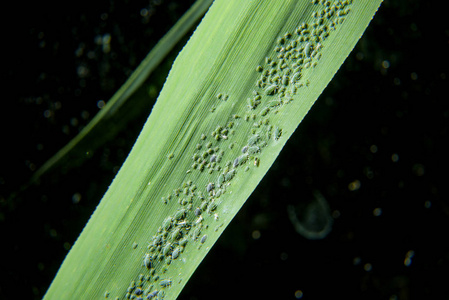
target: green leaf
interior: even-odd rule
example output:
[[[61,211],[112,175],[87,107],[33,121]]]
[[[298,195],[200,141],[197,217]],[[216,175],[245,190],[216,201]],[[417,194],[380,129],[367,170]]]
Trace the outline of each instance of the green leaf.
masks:
[[[175,299],[197,267],[271,166],[288,139],[356,44],[381,2],[377,1],[237,1],[217,0],[213,5],[175,62],[153,110],[130,154],[61,267],[44,299],[94,299],[103,297],[123,299],[140,293],[141,287],[144,296],[157,289],[159,298]]]

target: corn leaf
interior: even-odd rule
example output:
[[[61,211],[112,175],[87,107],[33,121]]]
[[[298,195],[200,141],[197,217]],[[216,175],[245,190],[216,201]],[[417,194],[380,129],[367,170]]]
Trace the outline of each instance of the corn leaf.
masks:
[[[44,299],[97,299],[102,297],[124,299],[135,297],[147,298],[157,294],[158,298],[175,299],[197,267],[271,166],[284,145],[355,45],[380,5],[381,0],[308,1],[239,1],[217,0],[176,60],[156,103],[140,135],[127,159],[61,267]]]

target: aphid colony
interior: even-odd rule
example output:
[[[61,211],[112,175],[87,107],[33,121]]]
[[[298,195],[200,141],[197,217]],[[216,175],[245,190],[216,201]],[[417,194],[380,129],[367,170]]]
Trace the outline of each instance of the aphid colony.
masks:
[[[321,7],[312,13],[312,17],[314,21],[310,24],[304,22],[294,30],[294,33],[287,32],[277,40],[277,44],[274,49],[275,53],[275,57],[265,57],[265,63],[257,66],[255,70],[261,74],[256,83],[256,89],[253,93],[254,97],[247,100],[249,110],[255,110],[262,102],[259,94],[269,96],[278,96],[277,102],[269,102],[268,105],[261,109],[260,114],[263,117],[267,116],[272,110],[276,114],[280,108],[291,101],[293,95],[297,93],[298,89],[309,84],[306,78],[307,72],[312,68],[316,67],[322,56],[321,51],[323,47],[323,43],[336,28],[338,24],[342,24],[349,13],[352,0],[337,1],[313,0],[311,3]]]
[[[175,201],[180,205],[177,209],[161,221],[161,225],[148,243],[147,251],[143,254],[141,264],[147,275],[140,274],[137,281],[132,281],[126,292],[126,299],[163,299],[166,292],[173,284],[172,279],[165,275],[173,261],[179,260],[190,243],[207,244],[208,236],[205,232],[213,222],[220,220],[219,207],[222,196],[229,192],[233,181],[242,170],[242,174],[260,165],[260,157],[265,147],[280,140],[285,132],[279,127],[272,124],[269,117],[277,113],[292,101],[299,89],[309,85],[308,74],[318,63],[322,55],[323,44],[333,30],[342,23],[350,11],[349,7],[353,0],[335,1],[311,0],[319,8],[311,14],[314,21],[310,24],[303,23],[291,33],[288,32],[278,39],[272,57],[266,57],[264,63],[257,66],[254,70],[261,74],[255,85],[255,89],[245,103],[247,114],[243,117],[234,113],[228,122],[217,126],[208,134],[202,133],[193,144],[192,164],[186,174],[200,174],[195,183],[191,180],[187,180],[180,186],[161,198],[163,205]],[[235,142],[234,137],[236,129],[241,131],[250,128],[246,142],[242,145]],[[231,105],[230,96],[224,93],[218,93],[215,98],[224,105]],[[225,224],[215,223],[215,232]],[[173,161],[175,154],[171,153],[166,157]],[[131,246],[137,249],[137,242]]]

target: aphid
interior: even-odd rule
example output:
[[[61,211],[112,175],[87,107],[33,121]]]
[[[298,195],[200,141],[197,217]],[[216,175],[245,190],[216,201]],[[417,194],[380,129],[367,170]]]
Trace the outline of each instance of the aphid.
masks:
[[[205,211],[207,209],[208,203],[209,202],[206,201],[202,202],[202,203],[200,207],[201,211]]]
[[[153,259],[151,255],[148,253],[144,255],[143,265],[148,269],[152,268],[151,267],[151,263]]]
[[[246,153],[248,149],[248,146],[247,145],[243,147],[241,151],[243,152],[241,153]]]
[[[170,238],[173,242],[174,241],[178,240],[181,236],[180,228],[175,228],[171,234]]]
[[[186,195],[188,195],[189,191],[188,187],[185,187],[183,190],[183,194]]]
[[[233,165],[234,169],[235,168],[240,165],[246,162],[247,157],[246,155],[242,155],[238,157],[234,160]]]
[[[233,165],[235,167],[237,167],[238,166],[240,162],[239,157],[238,157],[234,160]]]
[[[187,245],[188,241],[188,239],[187,238],[183,238],[183,239],[179,241],[179,244],[181,247],[185,247]]]
[[[269,113],[270,109],[269,107],[265,107],[260,113],[261,116],[265,116]]]
[[[264,91],[266,95],[273,95],[278,89],[279,88],[278,85],[274,84],[269,86],[264,90],[266,91]]]
[[[209,205],[208,210],[208,212],[209,214],[213,212],[217,208],[217,204],[213,202]]]
[[[231,180],[234,176],[235,174],[235,170],[232,170],[228,172],[225,174],[225,180],[227,181]]]
[[[217,179],[217,185],[220,186],[224,183],[225,179],[223,174],[220,174]]]
[[[257,73],[258,72],[262,72],[263,70],[263,69],[259,64],[256,68]]]
[[[156,235],[158,236],[153,237],[153,246],[155,247],[161,243],[162,241],[162,236],[160,235]]]
[[[143,292],[144,291],[140,288],[135,288],[137,289],[133,292],[137,295],[141,295]]]
[[[170,229],[172,220],[172,217],[168,217],[163,221],[162,228],[165,229],[167,232]]]
[[[196,240],[201,233],[201,227],[199,227],[195,229],[192,234],[193,239]]]
[[[132,245],[132,248],[135,249],[136,249],[138,245],[135,241]]]
[[[167,243],[162,249],[163,254],[166,256],[169,254],[172,249],[172,244],[169,242],[167,242]]]
[[[178,247],[174,249],[172,255],[172,259],[177,259],[179,256],[180,250]]]
[[[297,72],[295,73],[294,73],[291,79],[292,82],[297,82],[301,77],[301,72]]]
[[[210,157],[210,161],[211,163],[216,161],[217,157],[218,156],[214,154]]]
[[[204,244],[207,239],[207,235],[203,235],[203,236],[200,241],[202,245],[203,244]]]
[[[214,184],[212,183],[208,183],[208,186],[207,184],[206,189],[207,193],[209,193],[213,188],[214,190]]]
[[[275,107],[280,105],[281,103],[282,102],[278,99],[279,100],[273,100],[268,103],[268,106],[271,107]]]
[[[200,216],[202,212],[200,208],[198,208],[200,207],[196,208],[194,212],[195,214],[195,216]]]
[[[185,209],[181,209],[177,211],[174,217],[174,219],[178,220],[182,219],[185,215]]]
[[[251,146],[253,147],[249,147],[248,152],[251,155],[253,155],[259,152],[260,150],[261,149],[257,146]]]
[[[171,152],[167,157],[168,159],[172,159],[174,156],[173,152],[172,154]]]
[[[259,139],[259,135],[258,134],[254,134],[256,135],[251,136],[248,141],[248,145],[251,146],[255,144],[256,144]]]
[[[216,212],[214,215],[214,220],[218,221],[219,217],[219,216]]]
[[[169,279],[164,279],[166,280],[162,280],[160,283],[161,286],[163,287],[167,287],[171,285],[172,283],[173,282]]]
[[[274,131],[274,139],[275,141],[279,140],[280,136],[281,138],[282,133],[282,129],[281,129],[278,127],[276,127]]]
[[[147,300],[150,300],[157,296],[158,292],[156,289],[155,291],[154,291],[147,295]]]
[[[198,224],[202,222],[203,218],[201,215],[200,215],[196,221],[195,220],[195,224]]]
[[[251,109],[255,109],[257,106],[255,102],[254,103],[254,99],[250,98],[247,98],[247,107]]]
[[[304,49],[304,53],[306,57],[309,57],[311,48],[311,43],[307,43]]]

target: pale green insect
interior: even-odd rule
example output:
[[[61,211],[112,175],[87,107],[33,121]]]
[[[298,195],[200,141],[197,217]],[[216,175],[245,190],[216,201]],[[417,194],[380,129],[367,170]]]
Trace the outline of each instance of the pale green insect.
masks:
[[[163,251],[164,256],[167,256],[170,252],[172,249],[172,244],[170,242],[166,242],[168,243],[162,248],[162,253]]]
[[[170,238],[173,242],[174,241],[178,240],[181,236],[181,229],[177,227],[178,228],[174,228],[173,232],[171,233]]]
[[[310,52],[312,47],[311,48],[311,43],[307,43],[304,49],[304,53],[306,57],[309,57],[310,56]]]
[[[204,244],[206,241],[208,236],[207,235],[203,235],[200,241],[201,244]]]
[[[222,174],[220,174],[217,179],[217,185],[220,187],[225,181],[224,175]]]
[[[207,184],[206,189],[207,193],[208,193],[212,190],[214,189],[214,184],[212,183],[208,183],[208,186]]]
[[[172,217],[168,217],[163,221],[162,226],[162,228],[167,231],[170,229],[172,220]]]
[[[177,211],[174,217],[174,219],[179,220],[185,217],[185,209],[181,209]]]
[[[274,131],[274,137],[275,141],[279,140],[282,134],[282,129],[281,129],[278,127],[276,127]]]
[[[151,255],[148,253],[144,255],[143,265],[148,269],[152,268],[151,267],[151,264],[153,259]]]
[[[261,149],[257,146],[253,146],[248,148],[248,153],[251,155],[253,155],[259,152],[260,150]]]
[[[177,246],[173,251],[172,255],[172,259],[176,259],[178,258],[180,253],[180,250]]]
[[[268,95],[272,95],[276,93],[276,92],[279,88],[279,86],[275,84],[268,86],[265,90],[265,94]]]
[[[161,281],[160,284],[162,287],[167,287],[171,286],[172,282],[173,281],[169,279],[165,279]]]

